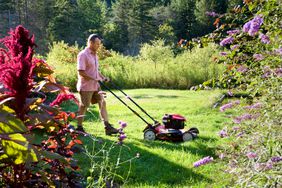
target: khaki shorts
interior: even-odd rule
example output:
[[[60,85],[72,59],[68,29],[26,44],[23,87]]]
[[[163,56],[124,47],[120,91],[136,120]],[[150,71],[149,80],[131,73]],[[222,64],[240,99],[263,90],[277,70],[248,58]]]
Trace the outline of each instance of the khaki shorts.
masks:
[[[102,94],[97,93],[100,91],[79,91],[81,103],[83,106],[88,107],[90,106],[90,102],[92,104],[98,103],[103,100],[103,98]]]

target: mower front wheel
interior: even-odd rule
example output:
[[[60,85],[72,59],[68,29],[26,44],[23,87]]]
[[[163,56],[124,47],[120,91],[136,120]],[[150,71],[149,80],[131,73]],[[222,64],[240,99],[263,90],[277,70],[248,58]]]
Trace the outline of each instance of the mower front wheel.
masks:
[[[149,129],[145,131],[144,134],[144,140],[147,140],[152,141],[156,139],[156,135],[154,131],[151,129]]]
[[[186,142],[192,140],[193,140],[193,135],[189,132],[184,132],[182,136],[183,141]]]

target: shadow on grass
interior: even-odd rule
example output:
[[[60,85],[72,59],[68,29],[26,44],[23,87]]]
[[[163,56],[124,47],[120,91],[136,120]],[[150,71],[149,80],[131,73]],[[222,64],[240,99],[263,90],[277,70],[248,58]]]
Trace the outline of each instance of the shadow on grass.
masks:
[[[153,95],[155,96],[147,95],[136,95],[132,96],[133,101],[134,99],[138,99],[153,98],[175,98],[173,99],[178,98],[179,98],[179,96],[173,95]]]
[[[156,186],[159,184],[165,184],[169,186],[180,186],[187,185],[187,182],[191,182],[190,186],[199,182],[203,182],[212,183],[212,180],[205,176],[194,171],[192,161],[190,166],[185,166],[181,163],[182,159],[180,159],[177,163],[170,161],[170,159],[159,155],[157,151],[159,147],[165,150],[176,151],[184,151],[196,155],[205,156],[209,155],[214,156],[214,148],[209,148],[199,141],[194,143],[194,146],[185,146],[181,143],[165,142],[158,141],[152,142],[141,140],[135,140],[140,143],[127,143],[123,146],[116,145],[109,153],[113,163],[116,163],[119,153],[121,154],[120,156],[121,162],[134,158],[137,153],[140,154],[140,158],[135,158],[130,166],[129,163],[125,163],[119,168],[117,173],[124,177],[130,172],[127,185],[140,184],[152,186]],[[83,172],[84,176],[88,176],[89,170],[91,167],[89,158],[83,153],[76,157],[79,159],[78,163]],[[103,138],[96,138],[101,141],[95,143],[96,152],[99,151],[99,143],[101,148],[101,146],[106,143],[110,145],[113,141]],[[83,137],[82,139],[85,145],[87,145],[88,151],[93,150],[93,140],[89,137]],[[156,153],[148,150],[152,148],[156,148]],[[202,140],[211,140],[211,138],[202,138]],[[179,158],[179,156],[169,156],[172,157]],[[121,148],[123,152],[120,152]]]

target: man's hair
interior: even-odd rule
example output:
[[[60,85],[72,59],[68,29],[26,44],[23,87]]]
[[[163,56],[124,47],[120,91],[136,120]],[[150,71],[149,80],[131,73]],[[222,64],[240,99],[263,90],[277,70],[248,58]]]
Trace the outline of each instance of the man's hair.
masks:
[[[88,38],[88,42],[87,40],[88,44],[90,41],[94,42],[97,37],[98,39],[102,40],[100,36],[96,34],[91,34]]]

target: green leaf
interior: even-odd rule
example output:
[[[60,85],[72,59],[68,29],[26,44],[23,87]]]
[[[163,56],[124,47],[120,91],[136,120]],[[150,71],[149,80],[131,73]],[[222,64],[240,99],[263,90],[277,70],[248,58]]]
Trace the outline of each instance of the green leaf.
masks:
[[[30,161],[34,162],[38,161],[35,153],[31,146],[25,137],[21,134],[17,133],[17,134],[4,135],[0,135],[1,139],[1,144],[4,151],[5,152],[1,155],[0,156],[0,161],[4,160],[7,161],[7,160],[14,163],[15,164],[21,164]],[[8,159],[7,157],[8,155]]]
[[[0,134],[4,134],[19,133],[27,132],[28,131],[26,127],[22,121],[16,117],[14,111],[10,108],[6,106],[2,105],[4,106],[0,106]]]
[[[51,159],[58,159],[61,163],[66,164],[68,164],[68,161],[62,156],[57,153],[50,152],[45,150],[42,150],[40,153],[45,157]]]

